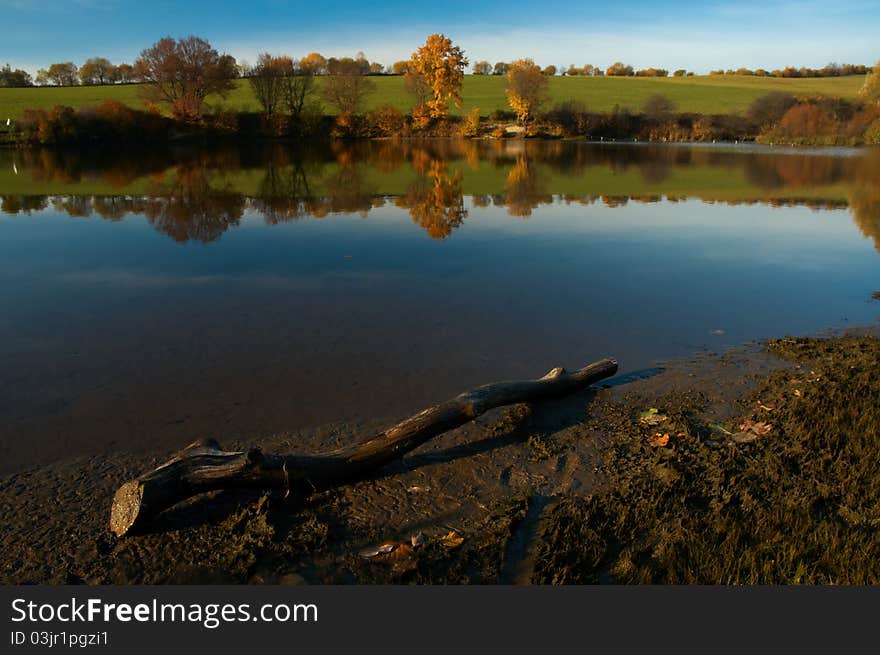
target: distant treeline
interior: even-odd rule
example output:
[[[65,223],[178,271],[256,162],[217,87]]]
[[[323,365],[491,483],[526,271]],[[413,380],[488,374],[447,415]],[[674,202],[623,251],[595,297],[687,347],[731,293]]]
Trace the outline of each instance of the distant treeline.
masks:
[[[496,112],[485,118],[476,107],[462,118],[449,117],[449,102],[461,107],[464,72],[470,63],[461,49],[443,34],[431,34],[401,68],[413,104],[408,114],[387,103],[365,112],[376,85],[367,77],[372,67],[365,57],[326,59],[315,53],[297,61],[286,55],[261,54],[255,65],[247,67],[247,80],[262,111],[258,113],[223,112],[204,114],[205,99],[210,95],[224,97],[235,88],[236,62],[228,55],[218,53],[206,40],[192,36],[182,39],[163,38],[141,53],[133,68],[149,104],[144,112],[110,100],[78,110],[58,105],[50,110],[28,110],[14,127],[13,138],[24,143],[75,143],[114,140],[151,140],[184,136],[279,137],[329,136],[351,138],[432,136],[505,137],[514,118],[520,135],[675,141],[760,140],[768,142],[838,144],[880,143],[880,66],[867,76],[858,102],[822,97],[799,97],[777,92],[755,101],[746,114],[703,115],[679,113],[676,104],[660,94],[647,98],[639,111],[616,107],[612,112],[596,113],[580,102],[569,101],[549,108],[548,71],[527,58],[503,64],[509,112]],[[633,72],[632,68],[616,62],[605,74],[661,75],[667,72],[655,69]],[[336,112],[327,117],[319,98]],[[170,118],[163,113],[158,102],[170,109]],[[330,73],[318,86],[316,75]]]
[[[92,57],[78,67],[73,61],[51,63],[47,68],[38,70],[35,77],[23,69],[12,69],[8,62],[0,71],[0,88],[47,86],[105,85],[148,82],[140,62],[115,64],[105,57]],[[354,57],[326,57],[319,53],[312,52],[293,62],[315,75],[332,75],[348,74],[353,69],[362,75],[405,75],[410,60],[398,61],[389,66],[369,61],[361,51]],[[865,65],[830,63],[821,68],[793,67],[769,70],[744,68],[711,70],[709,75],[737,75],[788,78],[834,77],[869,74],[873,68]],[[544,75],[639,77],[669,77],[669,69],[651,67],[638,69],[618,61],[605,68],[588,64],[579,67],[573,64],[566,66],[547,65],[542,68]],[[224,67],[231,78],[247,78],[253,74],[254,66],[245,61],[239,62],[230,55],[224,53]],[[498,61],[493,64],[485,60],[473,63],[472,70],[473,75],[507,75],[511,62]],[[670,72],[675,77],[693,76],[694,72],[681,68]]]

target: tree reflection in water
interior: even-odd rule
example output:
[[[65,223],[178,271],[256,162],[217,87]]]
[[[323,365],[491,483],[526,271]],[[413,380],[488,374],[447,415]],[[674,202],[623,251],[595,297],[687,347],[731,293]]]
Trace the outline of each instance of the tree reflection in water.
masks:
[[[467,215],[462,190],[462,170],[449,171],[449,166],[445,160],[433,157],[427,150],[416,150],[411,157],[412,166],[417,175],[417,180],[407,188],[406,193],[396,199],[395,204],[399,207],[408,209],[414,223],[422,227],[432,239],[444,239],[460,226]]]
[[[297,147],[279,146],[206,150],[186,148],[127,153],[71,151],[50,149],[0,152],[0,169],[12,168],[33,186],[49,191],[41,195],[14,192],[0,195],[0,211],[7,214],[30,214],[50,207],[78,218],[95,214],[114,222],[130,214],[143,214],[154,228],[178,242],[212,242],[241,221],[247,209],[260,213],[268,224],[340,213],[367,215],[375,208],[385,206],[389,198],[434,240],[448,238],[469,216],[463,190],[470,177],[472,207],[504,207],[511,216],[528,217],[541,205],[556,202],[591,204],[599,200],[609,207],[623,207],[629,202],[677,201],[692,198],[735,205],[761,203],[776,206],[805,206],[817,209],[848,207],[861,232],[880,250],[880,153],[875,149],[848,156],[755,149],[660,146],[625,147],[612,145],[520,141],[339,142]],[[107,190],[94,196],[76,191],[102,186]],[[553,188],[562,183],[565,194]]]

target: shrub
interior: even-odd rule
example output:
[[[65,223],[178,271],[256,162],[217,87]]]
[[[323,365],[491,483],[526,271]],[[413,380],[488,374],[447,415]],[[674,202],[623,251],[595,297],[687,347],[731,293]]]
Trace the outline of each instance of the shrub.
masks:
[[[413,108],[412,115],[413,123],[413,127],[418,130],[425,129],[431,125],[432,119],[429,108],[424,104],[420,104]]]
[[[873,145],[880,145],[880,118],[878,118],[866,129],[863,137],[866,144]]]
[[[480,131],[480,111],[478,107],[475,107],[464,116],[461,127],[461,135],[469,137],[475,137],[479,135]]]
[[[370,112],[368,119],[370,126],[374,132],[384,136],[389,136],[399,134],[402,130],[405,124],[405,118],[401,112],[392,105],[384,104]]]
[[[591,116],[586,105],[582,102],[574,100],[569,100],[558,104],[548,113],[547,118],[550,122],[558,126],[566,133],[570,135],[582,135],[587,133],[591,125]]]
[[[781,92],[773,92],[755,100],[750,106],[747,112],[748,118],[758,127],[762,129],[767,128],[777,123],[790,108],[797,104],[797,100],[792,95]]]
[[[780,121],[774,132],[778,136],[797,139],[831,135],[835,133],[837,125],[833,117],[829,112],[814,104],[797,104],[787,111]]]

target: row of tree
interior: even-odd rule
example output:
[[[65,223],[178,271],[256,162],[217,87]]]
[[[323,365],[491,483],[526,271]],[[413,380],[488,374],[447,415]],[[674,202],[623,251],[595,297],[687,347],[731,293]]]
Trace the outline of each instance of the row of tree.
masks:
[[[133,66],[126,63],[115,65],[108,59],[101,57],[96,57],[88,60],[78,68],[73,62],[60,62],[51,64],[48,68],[39,70],[34,81],[39,85],[72,86],[80,84],[87,85],[105,85],[138,81]],[[32,85],[29,78],[27,83],[19,86],[28,86]]]
[[[863,65],[831,63],[820,69],[804,67],[798,68],[790,66],[783,69],[775,69],[771,71],[760,68],[754,70],[746,68],[732,69],[719,69],[710,71],[710,75],[714,76],[721,75],[730,75],[787,78],[801,78],[836,77],[854,75],[866,75],[872,71],[871,67]]]
[[[8,63],[0,71],[0,87],[24,87],[38,85],[70,86],[79,84],[88,85],[104,85],[147,81],[136,65],[122,63],[117,65],[103,57],[93,57],[78,67],[72,62],[58,62],[38,71],[35,79],[26,71],[19,69],[13,70]],[[370,62],[361,51],[354,57],[326,57],[313,51],[296,62],[298,68],[309,71],[311,75],[406,75],[412,60],[397,61],[389,69],[377,62]],[[821,68],[793,67],[771,70],[742,68],[712,70],[709,75],[730,75],[796,78],[865,75],[871,71],[871,67],[864,65],[830,63]],[[605,69],[589,64],[579,67],[573,64],[566,67],[549,65],[542,68],[542,73],[547,76],[561,75],[568,76],[668,77],[671,73],[665,69],[651,67],[639,70],[622,62],[615,62]],[[260,62],[253,66],[244,61],[239,65],[231,55],[223,55],[229,78],[248,78],[260,73]],[[500,61],[493,64],[482,59],[472,65],[472,74],[503,76],[508,74],[512,63]],[[693,76],[693,72],[680,68],[671,74],[676,77]]]
[[[865,75],[871,72],[871,67],[863,65],[831,63],[820,69],[803,67],[799,68],[791,67],[769,71],[761,68],[753,70],[748,68],[728,69],[719,69],[710,71],[710,75],[732,75],[794,78],[815,77],[834,77],[854,75]],[[632,66],[621,62],[615,62],[605,69],[589,64],[579,67],[572,64],[566,68],[550,65],[541,69],[545,75],[586,76],[591,77],[612,76],[635,77],[670,77],[670,70],[651,67],[643,69],[636,69]],[[501,76],[507,74],[511,65],[507,62],[497,62],[493,65],[487,61],[483,60],[475,63],[472,68],[473,75],[492,75]],[[672,76],[677,77],[693,76],[694,73],[685,69],[678,69],[672,72]],[[405,72],[405,62],[395,64],[394,72]]]

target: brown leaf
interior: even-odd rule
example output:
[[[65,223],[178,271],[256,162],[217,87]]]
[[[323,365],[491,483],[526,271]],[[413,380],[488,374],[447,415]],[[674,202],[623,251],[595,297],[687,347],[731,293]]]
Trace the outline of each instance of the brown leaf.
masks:
[[[377,546],[371,547],[363,550],[359,553],[361,557],[369,559],[389,554],[403,545],[401,542],[386,542]]]
[[[753,433],[758,436],[762,436],[770,432],[773,426],[769,423],[761,421],[755,421],[751,419],[747,419],[738,427],[741,431]]]
[[[667,445],[669,441],[669,434],[665,433],[661,434],[659,432],[648,438],[648,441],[651,446],[658,447],[663,447]]]
[[[440,543],[445,547],[451,549],[457,548],[463,544],[464,538],[459,535],[456,531],[451,531],[440,539]]]

